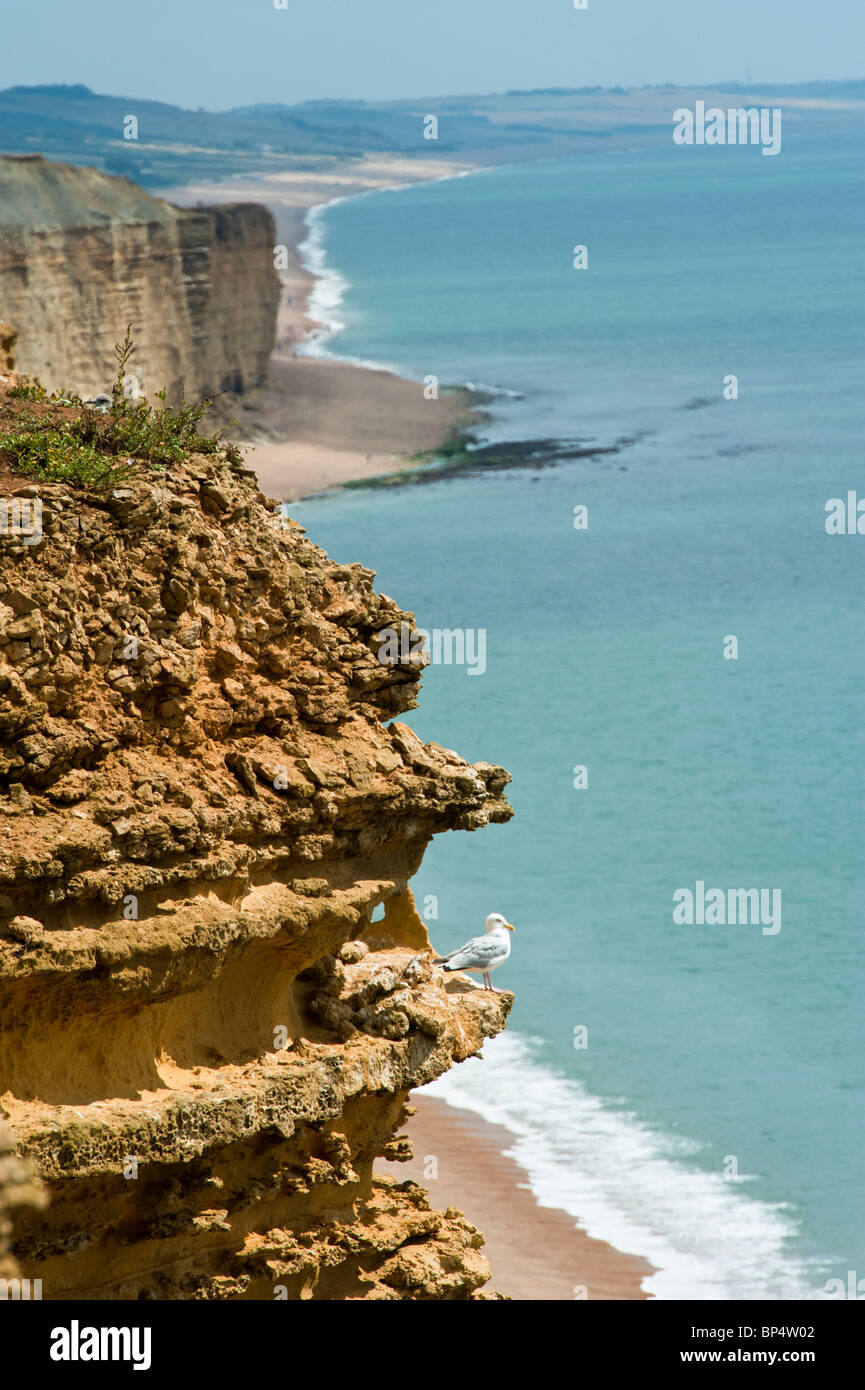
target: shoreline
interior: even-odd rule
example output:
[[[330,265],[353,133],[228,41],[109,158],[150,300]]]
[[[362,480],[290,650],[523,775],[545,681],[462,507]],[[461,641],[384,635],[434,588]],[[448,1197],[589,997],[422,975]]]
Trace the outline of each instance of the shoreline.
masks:
[[[645,1301],[651,1298],[641,1285],[656,1270],[645,1260],[588,1235],[565,1210],[541,1205],[529,1187],[527,1171],[506,1153],[515,1138],[505,1126],[491,1123],[473,1111],[455,1107],[440,1098],[413,1092],[409,1100],[416,1109],[405,1130],[415,1154],[410,1162],[380,1161],[375,1170],[401,1181],[412,1179],[428,1190],[431,1205],[440,1211],[456,1206],[485,1236],[483,1251],[493,1272],[485,1291],[503,1294],[515,1301]]]
[[[454,161],[375,156],[318,171],[285,171],[280,175],[242,178],[223,183],[188,185],[162,194],[170,202],[191,207],[197,202],[256,201],[270,208],[287,265],[279,272],[282,287],[274,348],[265,382],[214,413],[224,428],[233,417],[232,438],[247,451],[246,464],[256,470],[262,491],[278,501],[297,501],[357,482],[402,474],[412,468],[412,460],[456,439],[482,416],[471,406],[468,389],[442,390],[437,400],[425,400],[422,385],[383,367],[297,351],[329,331],[329,325],[315,316],[315,294],[329,278],[310,269],[305,253],[315,233],[309,217],[346,198],[464,176],[484,167]]]

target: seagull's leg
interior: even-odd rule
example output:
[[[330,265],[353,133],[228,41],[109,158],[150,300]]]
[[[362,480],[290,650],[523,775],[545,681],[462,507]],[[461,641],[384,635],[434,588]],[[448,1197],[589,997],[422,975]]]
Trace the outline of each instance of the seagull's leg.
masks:
[[[487,991],[491,988],[491,984],[489,978],[488,972],[482,970],[482,975],[484,982],[484,987]]]

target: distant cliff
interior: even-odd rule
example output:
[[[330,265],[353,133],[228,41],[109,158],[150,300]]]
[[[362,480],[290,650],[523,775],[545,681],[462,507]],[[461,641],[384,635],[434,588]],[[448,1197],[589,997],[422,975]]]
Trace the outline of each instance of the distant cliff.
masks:
[[[88,395],[108,390],[116,369],[113,350],[131,321],[137,350],[131,368],[148,397],[165,386],[174,400],[182,385],[188,398],[247,389],[263,379],[274,340],[280,285],[272,262],[276,232],[271,214],[261,205],[246,204],[180,209],[150,195],[127,180],[105,175],[94,169],[51,163],[39,156],[0,156],[0,316],[18,329],[17,366],[20,372],[37,375],[48,389],[71,386]]]

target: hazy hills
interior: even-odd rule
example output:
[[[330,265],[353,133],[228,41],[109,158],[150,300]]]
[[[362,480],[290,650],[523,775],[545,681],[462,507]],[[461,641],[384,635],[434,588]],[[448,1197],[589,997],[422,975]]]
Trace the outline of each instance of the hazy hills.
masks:
[[[9,153],[41,153],[52,159],[95,166],[105,171],[123,174],[150,188],[284,167],[287,162],[321,164],[370,152],[438,156],[454,155],[483,162],[561,154],[619,143],[636,144],[668,137],[672,107],[709,92],[729,94],[737,102],[785,102],[785,118],[849,124],[865,111],[865,81],[743,87],[739,84],[696,89],[665,87],[551,89],[453,97],[431,97],[382,103],[320,99],[295,105],[263,104],[213,112],[135,98],[95,93],[81,84],[8,87],[0,93],[0,150]],[[430,114],[438,118],[438,140],[424,139],[424,118]],[[131,115],[137,119],[137,139],[124,138],[124,124]]]

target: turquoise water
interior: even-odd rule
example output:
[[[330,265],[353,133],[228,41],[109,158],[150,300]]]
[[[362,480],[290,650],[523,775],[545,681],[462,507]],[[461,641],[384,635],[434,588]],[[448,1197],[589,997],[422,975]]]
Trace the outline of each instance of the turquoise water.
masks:
[[[485,1049],[486,1063],[456,1069],[433,1089],[508,1125],[539,1198],[572,1211],[593,1233],[649,1257],[661,1271],[646,1286],[661,1297],[820,1297],[825,1279],[865,1271],[865,1201],[860,1175],[862,1108],[863,582],[864,536],[827,536],[824,503],[865,484],[863,472],[863,212],[860,142],[787,140],[777,159],[748,149],[669,149],[518,166],[338,203],[313,219],[312,258],[338,272],[321,285],[336,327],[325,351],[393,365],[408,375],[501,388],[488,437],[560,436],[622,446],[606,458],[311,501],[292,511],[338,561],[362,560],[423,627],[486,629],[487,663],[482,677],[446,664],[430,668],[411,724],[424,737],[510,768],[515,820],[474,835],[439,836],[414,883],[417,900],[438,899],[430,929],[437,948],[458,946],[495,909],[517,924],[512,957],[496,979],[517,993],[509,1032]],[[755,925],[676,925],[672,894],[701,880],[709,887],[781,889],[782,927],[772,936]],[[574,244],[589,246],[589,270],[571,268]],[[738,376],[739,399],[723,400],[723,378]],[[588,507],[588,530],[574,530],[574,506]],[[588,789],[573,788],[574,766],[588,767]],[[727,636],[738,637],[738,660],[722,656]],[[588,1048],[574,1048],[576,1027],[588,1029]]]

